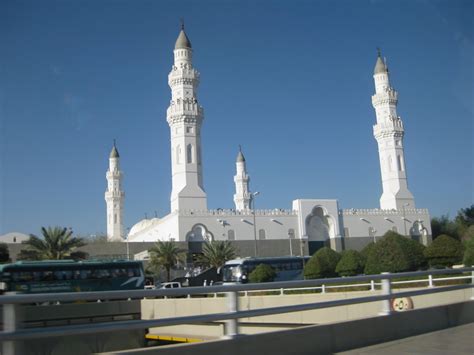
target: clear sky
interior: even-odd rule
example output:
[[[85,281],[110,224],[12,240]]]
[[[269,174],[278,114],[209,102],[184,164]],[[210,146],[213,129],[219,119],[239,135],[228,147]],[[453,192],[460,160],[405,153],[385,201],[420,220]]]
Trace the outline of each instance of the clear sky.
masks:
[[[173,62],[172,52],[179,30],[179,19],[183,17],[194,51],[194,65],[202,74],[197,96],[206,113],[202,131],[204,179],[209,208],[233,208],[235,161],[239,143],[243,147],[253,191],[260,191],[256,208],[290,208],[293,198],[338,198],[340,208],[378,208],[381,191],[377,146],[371,130],[376,118],[371,103],[376,47],[380,46],[390,68],[392,85],[399,93],[398,112],[405,124],[405,152],[408,182],[418,208],[428,208],[433,216],[451,215],[473,203],[473,81],[473,1],[303,1],[84,1],[6,1],[0,3],[0,234],[10,232],[39,233],[40,226],[69,226],[82,236],[106,232],[105,174],[114,137],[117,141],[124,176],[125,204],[125,227],[130,227],[147,214],[162,216],[168,214],[171,188],[169,134],[166,113],[170,98],[167,76]]]

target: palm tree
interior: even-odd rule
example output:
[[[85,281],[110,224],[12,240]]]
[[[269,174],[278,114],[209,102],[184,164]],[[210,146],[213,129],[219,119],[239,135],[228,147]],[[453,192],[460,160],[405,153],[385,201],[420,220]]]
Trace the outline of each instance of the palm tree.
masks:
[[[234,258],[236,254],[236,250],[229,241],[212,241],[206,243],[203,248],[203,253],[199,260],[204,264],[208,265],[217,269],[225,264],[225,262]]]
[[[150,257],[150,266],[153,268],[165,268],[167,276],[167,281],[170,282],[170,272],[171,268],[178,264],[178,262],[182,260],[184,252],[176,246],[174,242],[170,241],[163,242],[159,240],[153,247],[148,250]]]
[[[71,229],[63,228],[57,226],[53,228],[49,227],[47,228],[43,227],[41,228],[42,238],[31,234],[29,240],[23,242],[23,244],[27,245],[31,253],[37,255],[38,259],[58,260],[70,257],[74,253],[74,249],[86,245],[82,238],[74,237],[72,235],[73,233]]]

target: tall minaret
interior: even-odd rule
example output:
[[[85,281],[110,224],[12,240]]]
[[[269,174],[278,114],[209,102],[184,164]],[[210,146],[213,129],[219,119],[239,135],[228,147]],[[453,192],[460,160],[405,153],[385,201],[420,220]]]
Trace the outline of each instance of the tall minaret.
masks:
[[[235,206],[236,210],[246,210],[250,209],[250,200],[249,183],[250,179],[246,171],[246,163],[240,147],[239,148],[239,152],[236,161],[236,175],[234,176],[234,180],[236,188],[236,193],[234,194],[234,198]]]
[[[123,174],[120,170],[119,161],[119,154],[114,141],[114,144],[109,157],[109,169],[106,174],[107,182],[107,189],[105,193],[105,199],[107,206],[107,239],[110,241],[121,241],[124,239],[123,218],[123,214],[124,192],[122,191],[121,184]]]
[[[408,189],[407,182],[403,144],[404,130],[402,120],[397,114],[398,93],[390,85],[388,68],[382,59],[379,51],[374,71],[375,93],[372,97],[372,104],[375,110],[377,122],[373,127],[375,140],[377,140],[379,153],[383,189],[383,193],[380,199],[380,209],[394,209],[401,210],[407,208],[415,208],[414,197]]]
[[[207,210],[207,198],[203,186],[200,131],[203,118],[203,108],[198,104],[196,91],[199,83],[199,73],[192,67],[192,51],[191,44],[184,30],[184,24],[176,42],[174,52],[174,63],[167,79],[172,92],[172,97],[167,113],[167,121],[170,127],[171,133],[172,188],[171,199],[171,212],[179,210]]]

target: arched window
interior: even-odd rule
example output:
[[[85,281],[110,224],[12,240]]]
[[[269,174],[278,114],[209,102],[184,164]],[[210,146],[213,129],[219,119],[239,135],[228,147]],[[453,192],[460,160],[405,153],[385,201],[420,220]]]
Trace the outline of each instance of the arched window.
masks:
[[[262,240],[266,239],[266,233],[264,229],[260,229],[259,232],[259,239]]]
[[[234,230],[230,229],[228,232],[228,240],[235,240],[235,234]]]
[[[187,147],[187,162],[188,164],[193,163],[193,148],[192,144],[188,144]]]

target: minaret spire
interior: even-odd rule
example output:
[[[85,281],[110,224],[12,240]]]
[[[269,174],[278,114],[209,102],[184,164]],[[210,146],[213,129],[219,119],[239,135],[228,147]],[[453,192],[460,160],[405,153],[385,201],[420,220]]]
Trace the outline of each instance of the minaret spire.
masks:
[[[378,55],[374,71],[375,93],[372,97],[372,104],[375,110],[377,123],[373,126],[374,136],[378,144],[381,172],[383,191],[380,201],[380,209],[396,209],[415,208],[414,197],[408,189],[403,145],[404,129],[402,120],[397,113],[398,93],[391,87],[388,72],[385,62],[381,58],[380,50],[378,48]]]
[[[170,127],[171,135],[172,175],[171,212],[179,210],[207,210],[207,199],[203,184],[201,152],[201,138],[200,134],[202,122],[204,118],[204,110],[197,102],[197,88],[199,84],[199,73],[192,66],[192,50],[191,43],[184,30],[184,22],[181,23],[182,28],[176,42],[174,52],[174,64],[168,78],[168,82],[171,89],[171,101],[167,113],[167,121]]]
[[[109,158],[109,168],[106,174],[107,182],[107,189],[105,193],[105,199],[107,207],[107,239],[110,241],[123,241],[124,237],[123,218],[123,208],[125,195],[121,188],[121,184],[123,175],[120,169],[119,161],[120,156],[117,148],[115,138],[113,141],[113,146]]]
[[[239,144],[239,150],[236,161],[236,175],[234,176],[234,180],[236,188],[236,192],[234,195],[234,201],[236,210],[246,210],[250,209],[250,199],[249,184],[250,178],[246,171],[246,163],[245,158],[242,152],[241,146]]]

